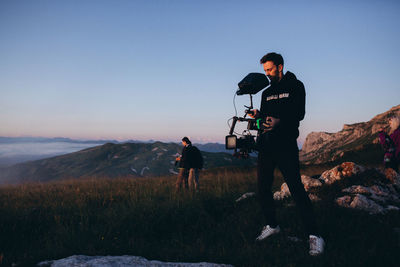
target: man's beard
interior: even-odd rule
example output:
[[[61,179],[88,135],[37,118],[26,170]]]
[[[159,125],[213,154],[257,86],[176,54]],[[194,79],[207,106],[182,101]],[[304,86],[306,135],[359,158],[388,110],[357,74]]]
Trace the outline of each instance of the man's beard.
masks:
[[[278,76],[268,76],[269,80],[270,80],[271,84],[275,84],[279,81]]]

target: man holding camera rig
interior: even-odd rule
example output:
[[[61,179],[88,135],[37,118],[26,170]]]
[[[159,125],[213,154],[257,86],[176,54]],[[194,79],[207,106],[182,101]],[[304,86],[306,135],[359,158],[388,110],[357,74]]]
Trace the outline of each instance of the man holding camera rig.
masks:
[[[188,150],[190,149],[191,144],[190,140],[186,137],[183,137],[182,140],[183,149],[182,150],[181,156],[176,158],[175,166],[179,163],[179,172],[178,177],[176,183],[176,191],[178,191],[181,189],[183,182],[184,184],[186,189],[188,189],[188,185],[189,167],[187,159]]]
[[[299,122],[304,118],[305,112],[305,91],[303,83],[297,79],[293,73],[289,72],[283,73],[284,62],[282,55],[275,53],[269,53],[261,58],[260,62],[263,66],[265,72],[272,84],[262,94],[260,110],[253,110],[251,116],[255,118],[261,118],[263,122],[263,130],[259,134],[257,141],[259,151],[257,169],[259,199],[266,221],[266,225],[256,240],[260,241],[280,232],[280,228],[276,220],[276,213],[274,203],[273,195],[271,191],[273,180],[274,169],[278,166],[282,173],[302,218],[306,231],[309,236],[310,249],[309,253],[314,256],[323,253],[324,249],[324,240],[319,236],[311,202],[307,194],[301,181],[297,142]]]

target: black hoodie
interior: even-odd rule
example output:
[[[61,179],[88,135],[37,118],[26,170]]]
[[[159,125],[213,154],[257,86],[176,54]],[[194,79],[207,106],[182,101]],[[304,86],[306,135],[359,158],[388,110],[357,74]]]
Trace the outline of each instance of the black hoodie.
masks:
[[[297,138],[299,135],[298,126],[299,128],[299,122],[304,118],[305,112],[305,89],[303,83],[297,79],[295,75],[288,71],[278,83],[273,84],[265,90],[263,91],[261,101],[260,114],[262,118],[269,116],[279,118],[280,122],[276,129],[273,130],[275,134],[284,137]]]

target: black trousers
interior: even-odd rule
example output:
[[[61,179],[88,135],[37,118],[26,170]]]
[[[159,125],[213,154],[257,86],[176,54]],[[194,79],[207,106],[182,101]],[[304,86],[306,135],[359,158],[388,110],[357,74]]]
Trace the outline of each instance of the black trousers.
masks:
[[[300,175],[298,149],[296,139],[277,136],[268,136],[269,133],[259,136],[259,149],[257,170],[258,182],[258,191],[259,199],[267,224],[273,227],[277,226],[276,213],[273,196],[271,189],[274,177],[274,171],[277,166],[283,175],[285,181],[295,202],[303,222],[307,234],[319,235],[311,202],[302,184]]]

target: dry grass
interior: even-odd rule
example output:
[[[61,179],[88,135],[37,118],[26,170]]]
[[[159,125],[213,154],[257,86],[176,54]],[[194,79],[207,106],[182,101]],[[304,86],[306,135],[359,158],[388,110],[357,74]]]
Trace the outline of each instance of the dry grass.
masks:
[[[359,212],[345,210],[323,202],[316,205],[316,210],[323,234],[328,244],[327,251],[322,257],[312,258],[307,255],[307,244],[294,207],[288,201],[278,202],[278,218],[284,233],[267,242],[255,243],[254,239],[263,225],[260,208],[254,197],[236,204],[235,199],[245,192],[256,191],[256,169],[218,169],[201,173],[201,192],[196,194],[184,190],[179,193],[175,192],[175,176],[137,179],[92,177],[82,180],[68,180],[43,184],[37,183],[0,187],[0,252],[3,265],[15,264],[28,266],[47,259],[56,259],[76,254],[95,255],[135,255],[165,261],[198,262],[202,261],[228,263],[237,266],[330,266],[383,264],[388,267],[399,258],[395,252],[399,247],[398,239],[393,234],[393,228],[400,225],[398,213],[375,217]],[[312,176],[322,172],[320,166],[302,170],[304,174]],[[302,241],[297,243],[287,239],[288,234],[298,236]],[[283,180],[278,171],[274,189],[278,188]]]

